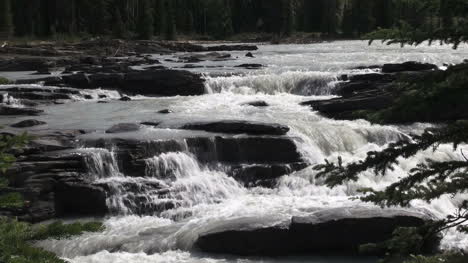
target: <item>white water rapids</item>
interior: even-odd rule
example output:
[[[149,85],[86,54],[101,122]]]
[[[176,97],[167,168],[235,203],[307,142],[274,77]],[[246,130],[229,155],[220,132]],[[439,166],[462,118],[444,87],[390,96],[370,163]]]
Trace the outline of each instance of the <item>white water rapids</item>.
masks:
[[[107,230],[101,233],[90,233],[71,239],[42,241],[39,245],[75,263],[206,262],[324,262],[367,262],[362,260],[303,257],[273,258],[240,258],[199,253],[191,248],[198,235],[214,229],[240,227],[247,225],[270,226],[293,216],[304,215],[321,208],[358,205],[360,201],[352,199],[363,186],[381,189],[405,176],[410,169],[429,158],[440,161],[463,158],[459,152],[454,152],[450,145],[443,145],[436,151],[427,151],[405,160],[384,176],[376,176],[370,171],[363,173],[358,181],[330,189],[314,178],[314,171],[310,168],[282,177],[274,188],[245,188],[227,175],[221,167],[208,167],[198,162],[195,156],[186,151],[165,153],[146,160],[146,173],[138,177],[127,177],[120,172],[112,150],[86,148],[81,150],[87,154],[92,180],[109,184],[114,194],[109,198],[108,205],[119,214],[103,220]],[[253,59],[244,57],[245,52],[231,52],[237,60],[218,62],[201,62],[205,68],[191,69],[206,74],[208,95],[193,97],[155,98],[138,97],[133,103],[114,101],[108,103],[82,102],[44,107],[46,114],[39,119],[48,122],[47,128],[96,130],[99,137],[103,136],[102,131],[116,123],[150,121],[161,122],[169,128],[172,123],[197,120],[237,119],[278,123],[290,126],[289,136],[293,137],[300,152],[310,164],[322,163],[324,159],[335,160],[341,155],[346,163],[365,158],[368,151],[381,150],[389,143],[422,131],[429,124],[415,124],[411,126],[389,126],[373,125],[366,121],[337,121],[322,117],[308,107],[300,106],[303,101],[329,98],[340,75],[360,73],[370,70],[355,70],[354,67],[413,60],[441,65],[445,63],[458,63],[468,57],[468,46],[460,46],[457,51],[445,46],[400,47],[377,44],[370,46],[360,41],[345,41],[311,45],[298,45],[260,46]],[[155,205],[172,200],[181,205],[156,216],[138,216],[133,214],[123,185],[138,185],[146,201]],[[452,212],[461,198],[446,196],[429,204],[419,201],[412,202],[412,208],[428,210],[441,218]],[[176,138],[182,142],[189,132],[165,129],[146,128],[137,133],[128,134],[127,137]],[[468,248],[468,239],[453,231],[448,233],[442,243],[443,248]],[[162,197],[152,189],[144,189],[143,184],[162,184],[172,190]],[[255,71],[239,69],[233,66],[244,63],[260,63],[268,67]],[[264,100],[270,107],[262,108],[242,105],[255,100]],[[168,107],[174,114],[160,115],[155,112]],[[171,180],[162,179],[167,174],[171,174]],[[165,63],[169,66],[178,67],[177,63]]]

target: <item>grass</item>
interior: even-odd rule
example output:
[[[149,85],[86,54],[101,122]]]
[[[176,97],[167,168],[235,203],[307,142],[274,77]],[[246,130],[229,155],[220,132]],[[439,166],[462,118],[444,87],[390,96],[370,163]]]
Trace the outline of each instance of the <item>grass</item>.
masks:
[[[0,262],[5,263],[66,263],[52,253],[33,246],[32,242],[49,238],[60,239],[82,234],[85,232],[97,232],[103,230],[103,225],[98,222],[65,224],[61,221],[46,225],[34,225],[7,218],[0,218]]]
[[[19,208],[23,207],[24,203],[24,201],[23,197],[20,193],[16,192],[11,192],[13,193],[9,193],[1,195],[0,196],[0,208]]]

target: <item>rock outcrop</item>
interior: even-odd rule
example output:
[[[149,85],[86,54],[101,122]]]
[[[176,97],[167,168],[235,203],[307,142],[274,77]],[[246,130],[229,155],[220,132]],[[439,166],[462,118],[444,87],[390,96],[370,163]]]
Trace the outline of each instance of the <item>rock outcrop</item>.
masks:
[[[285,135],[289,131],[289,127],[283,125],[271,123],[265,123],[249,121],[224,120],[224,121],[205,122],[191,123],[185,124],[178,128],[182,129],[195,130],[200,130],[217,133],[238,134],[263,135]]]
[[[30,119],[32,120],[27,120],[21,121],[17,123],[11,125],[11,127],[18,128],[25,128],[42,125],[48,124],[45,122],[36,120]]]
[[[270,256],[300,254],[335,254],[348,255],[358,254],[359,246],[372,243],[378,243],[388,240],[392,235],[393,231],[399,227],[417,227],[432,219],[428,215],[418,212],[399,209],[386,209],[362,207],[342,207],[329,209],[319,209],[308,216],[302,217],[292,217],[290,221],[267,227],[261,227],[249,225],[241,226],[237,225],[233,230],[225,227],[219,230],[215,229],[200,235],[194,246],[204,252],[230,254],[246,256]],[[431,241],[423,245],[425,251],[432,251],[437,247],[438,239],[434,237]]]

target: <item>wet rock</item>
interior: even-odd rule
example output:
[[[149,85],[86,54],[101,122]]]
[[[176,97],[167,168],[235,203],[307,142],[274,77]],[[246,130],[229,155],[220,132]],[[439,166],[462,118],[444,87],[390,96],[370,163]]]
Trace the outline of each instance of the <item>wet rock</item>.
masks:
[[[155,127],[159,126],[160,122],[141,122],[140,124],[142,125]]]
[[[411,62],[407,62],[399,64],[384,64],[382,68],[382,72],[385,73],[394,73],[398,72],[415,71],[421,71],[434,70],[439,68],[436,65],[432,64],[415,62],[413,61],[409,61]]]
[[[271,226],[262,227],[257,224],[238,224],[230,229],[227,225],[212,229],[207,234],[201,234],[194,245],[204,252],[230,254],[246,256],[271,256],[297,254],[303,254],[316,255],[329,253],[343,255],[359,255],[359,246],[366,244],[383,242],[392,237],[392,233],[399,227],[418,227],[433,219],[424,213],[399,209],[386,209],[363,207],[340,207],[342,208],[322,209],[303,217],[294,217],[287,221]],[[438,246],[438,239],[434,237],[423,246],[425,252],[432,251]]]
[[[245,105],[257,107],[267,107],[270,105],[267,102],[259,100],[260,101],[256,101],[248,102],[241,105]]]
[[[23,115],[36,116],[44,112],[42,111],[44,110],[40,110],[32,108],[18,108],[14,107],[0,106],[0,115]]]
[[[85,215],[102,216],[108,212],[108,208],[106,202],[106,194],[103,188],[98,186],[94,186],[87,183],[77,181],[79,182],[62,182],[57,185],[55,192],[55,209],[58,216],[66,216],[77,215],[81,216]]]
[[[147,70],[159,70],[168,69],[164,66],[159,65],[157,66],[153,66],[145,67],[142,69]]]
[[[289,131],[289,127],[283,125],[270,123],[265,123],[245,121],[236,121],[224,120],[226,121],[206,122],[202,122],[185,124],[179,128],[181,129],[196,130],[202,130],[210,132],[222,133],[237,134],[266,135],[285,135]]]
[[[99,88],[118,88],[122,85],[124,78],[124,74],[122,73],[97,73],[99,74],[94,74],[89,76],[90,84],[92,87]]]
[[[258,69],[264,67],[262,64],[242,64],[240,65],[234,66],[239,68],[254,69]]]
[[[211,53],[201,54],[193,54],[181,56],[180,55],[179,60],[185,63],[195,63],[205,61],[224,61],[232,59],[231,55],[227,53],[209,52]]]
[[[370,65],[368,66],[359,66],[351,68],[352,69],[357,70],[372,69],[379,69],[383,66],[379,65]]]
[[[246,187],[256,187],[258,186],[271,188],[275,186],[278,178],[296,171],[302,170],[308,166],[306,163],[299,163],[281,164],[274,164],[252,165],[247,165],[235,166],[229,174],[238,181],[242,182]]]
[[[107,131],[106,129],[106,133],[119,133],[132,132],[140,130],[140,125],[133,123],[121,123],[116,125],[115,125],[110,128]]]
[[[62,77],[64,84],[65,84],[72,87],[82,89],[88,89],[92,88],[91,81],[87,75],[83,73],[76,73],[78,74],[74,74],[65,76]]]
[[[361,81],[380,82],[390,82],[396,79],[397,78],[393,75],[388,74],[370,73],[371,74],[366,74],[354,75],[348,76],[348,80],[353,81],[351,82]]]
[[[31,58],[33,57],[25,58],[17,57],[12,59],[5,59],[0,61],[0,71],[5,71],[9,72],[16,71],[45,71],[52,67],[56,66],[54,62],[46,58]]]
[[[301,105],[306,105],[311,106],[314,110],[318,111],[326,116],[331,118],[342,119],[353,119],[357,117],[354,114],[355,112],[363,110],[378,110],[383,109],[392,105],[394,101],[394,97],[388,93],[373,93],[366,96],[358,96],[346,98],[338,98],[329,100],[321,101],[312,101],[301,103]]]
[[[96,103],[101,104],[106,104],[110,102],[106,101],[99,101]]]
[[[291,138],[283,137],[253,137],[230,138],[228,137],[215,137],[216,157],[220,162],[231,163],[259,164],[270,163],[292,163],[303,162],[301,155],[300,155],[294,142]]]
[[[124,96],[119,99],[121,101],[131,101],[132,99],[131,98],[127,96]]]
[[[99,57],[95,56],[86,56],[88,57],[84,57],[80,58],[80,63],[85,64],[98,65],[102,63],[101,59]]]
[[[210,51],[253,51],[258,50],[258,47],[253,45],[216,45],[218,46],[213,46],[207,47],[207,50]]]
[[[49,75],[53,74],[48,70],[50,69],[45,68],[43,69],[41,69],[31,74],[32,75]]]
[[[190,69],[199,68],[203,68],[203,66],[196,65],[192,64],[187,64],[182,67],[183,68]]]
[[[72,98],[67,94],[65,94],[56,92],[52,92],[49,90],[44,91],[46,92],[35,92],[32,90],[29,91],[25,89],[25,92],[9,92],[9,95],[13,96],[13,97],[18,99],[37,100],[51,101],[56,100],[69,100]]]
[[[18,128],[24,128],[36,126],[48,124],[45,122],[32,119],[30,120],[26,120],[16,123],[12,125],[11,126],[11,127]]]
[[[254,58],[254,55],[250,52],[248,52],[245,56],[247,57]]]
[[[53,77],[47,77],[35,79],[23,79],[17,80],[16,79],[15,84],[29,84],[44,83],[44,85],[53,86],[55,86],[61,83],[62,83],[62,79],[59,77],[51,76]]]
[[[94,98],[90,95],[88,94],[87,94],[83,96],[85,98],[83,99],[90,100]]]
[[[169,114],[173,113],[173,111],[169,109],[164,109],[159,111],[156,113],[163,114]]]
[[[135,72],[126,74],[122,90],[129,93],[153,96],[175,96],[179,95],[183,96],[200,95],[205,93],[204,81],[201,76],[187,71],[167,70],[159,70],[155,71],[151,71]]]

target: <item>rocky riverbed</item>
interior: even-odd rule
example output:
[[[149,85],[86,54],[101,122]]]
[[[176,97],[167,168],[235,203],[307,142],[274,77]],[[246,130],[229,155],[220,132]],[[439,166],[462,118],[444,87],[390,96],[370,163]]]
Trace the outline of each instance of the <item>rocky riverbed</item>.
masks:
[[[330,254],[355,255],[359,245],[383,241],[398,226],[417,226],[448,213],[451,208],[446,198],[435,204],[418,203],[407,209],[383,209],[351,199],[360,187],[381,187],[404,175],[408,160],[380,181],[367,179],[331,190],[314,178],[313,165],[340,156],[349,161],[364,157],[367,151],[380,149],[388,143],[407,137],[409,133],[420,132],[431,124],[380,126],[357,119],[361,111],[376,111],[392,105],[399,94],[395,80],[402,78],[418,78],[446,70],[443,63],[460,63],[468,52],[464,49],[455,54],[448,48],[426,47],[402,53],[396,48],[370,48],[360,41],[298,46],[205,45],[158,42],[123,42],[118,40],[86,42],[73,45],[10,46],[0,50],[0,76],[7,76],[14,82],[1,86],[0,120],[3,134],[15,134],[27,131],[35,137],[18,157],[18,161],[6,174],[12,183],[6,191],[19,191],[28,200],[27,207],[0,211],[2,215],[16,216],[25,221],[38,222],[54,218],[83,217],[103,217],[107,228],[105,232],[71,240],[50,240],[38,244],[74,262],[117,257],[137,262],[136,256],[169,262],[210,260],[214,253],[248,256],[270,256],[298,254]],[[448,146],[436,158],[462,158]],[[442,240],[442,246],[453,246],[452,240]],[[426,246],[430,250],[438,245],[438,240]],[[347,47],[351,57],[343,58]],[[367,53],[358,52],[367,47]],[[455,232],[449,238],[458,238]]]

